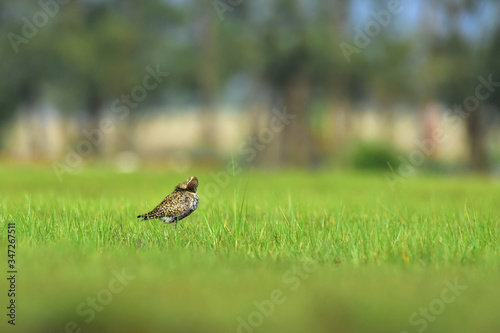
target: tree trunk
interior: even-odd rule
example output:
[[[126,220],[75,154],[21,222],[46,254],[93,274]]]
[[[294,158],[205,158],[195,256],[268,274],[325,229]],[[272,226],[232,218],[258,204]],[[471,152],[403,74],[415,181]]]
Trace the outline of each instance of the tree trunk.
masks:
[[[27,143],[25,150],[21,155],[28,160],[38,160],[46,157],[46,139],[43,126],[44,125],[39,114],[40,110],[37,104],[38,92],[36,85],[32,83],[26,83],[22,85],[21,90],[22,103],[20,107],[20,117],[22,122],[24,122],[27,132],[22,140],[26,139]]]
[[[466,122],[467,131],[469,139],[468,141],[469,145],[470,153],[470,166],[472,170],[483,172],[487,172],[489,169],[489,162],[487,157],[486,140],[486,127],[484,123],[483,116],[483,109],[478,109],[478,110],[471,112]]]
[[[311,132],[307,117],[307,107],[309,102],[310,88],[308,78],[302,75],[297,75],[286,84],[284,91],[284,97],[286,113],[294,115],[296,117],[290,120],[290,123],[285,125],[283,132],[282,140],[281,163],[302,166],[311,166],[319,163],[319,156],[318,147]]]
[[[198,80],[200,88],[202,107],[202,144],[208,150],[213,150],[217,148],[216,111],[215,106],[218,87],[218,76],[217,33],[217,25],[211,13],[203,12],[200,19],[200,29],[199,33],[201,53],[200,58],[200,67],[198,71]]]
[[[327,153],[332,153],[337,152],[347,143],[349,136],[349,132],[351,120],[351,107],[349,101],[346,99],[336,96],[333,93],[331,94],[336,97],[330,100],[331,107],[330,107],[333,117],[332,116],[333,124],[328,126],[332,133],[327,138],[327,143],[330,148],[326,148]]]
[[[83,127],[82,136],[82,140],[90,142],[91,146],[90,152],[81,154],[84,155],[101,155],[103,148],[102,146],[104,142],[104,133],[100,129],[100,121],[102,108],[103,104],[103,100],[100,94],[97,89],[93,89],[89,94],[87,102],[87,112],[88,118],[85,125]]]

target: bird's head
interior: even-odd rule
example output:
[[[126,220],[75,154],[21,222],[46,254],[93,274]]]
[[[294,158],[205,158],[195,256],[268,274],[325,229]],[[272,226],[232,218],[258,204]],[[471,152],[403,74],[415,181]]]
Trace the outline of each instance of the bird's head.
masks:
[[[176,189],[179,190],[183,190],[196,193],[197,189],[199,183],[197,177],[190,177],[184,182],[178,185],[177,185]]]

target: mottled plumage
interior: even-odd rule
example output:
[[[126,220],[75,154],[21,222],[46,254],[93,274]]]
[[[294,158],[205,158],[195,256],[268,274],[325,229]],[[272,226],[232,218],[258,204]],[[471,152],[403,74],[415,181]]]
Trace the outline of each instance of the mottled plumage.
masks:
[[[197,194],[198,180],[196,177],[190,177],[183,183],[177,185],[174,191],[163,200],[157,207],[147,214],[139,215],[138,218],[142,218],[144,220],[155,219],[159,219],[166,223],[174,223],[174,227],[176,228],[177,222],[190,215],[198,206],[199,198]]]

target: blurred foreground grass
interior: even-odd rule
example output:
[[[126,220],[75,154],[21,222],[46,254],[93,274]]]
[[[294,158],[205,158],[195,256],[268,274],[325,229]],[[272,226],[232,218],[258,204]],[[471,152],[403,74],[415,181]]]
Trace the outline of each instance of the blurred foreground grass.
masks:
[[[107,168],[91,168],[79,174],[67,175],[60,183],[50,169],[0,167],[0,197],[1,247],[7,253],[6,234],[7,222],[16,221],[18,282],[16,332],[203,332],[207,331],[240,332],[497,332],[500,325],[496,309],[500,307],[499,264],[500,209],[498,205],[499,181],[485,178],[435,178],[430,176],[407,180],[392,190],[381,174],[342,172],[255,172],[232,176],[220,174],[216,182],[211,172],[201,171],[178,174],[153,170],[121,175]],[[181,221],[177,229],[157,221],[139,221],[134,217],[151,209],[180,182],[193,174],[200,179],[200,207],[188,219]],[[12,329],[3,313],[1,327]],[[5,305],[7,285],[2,283]]]

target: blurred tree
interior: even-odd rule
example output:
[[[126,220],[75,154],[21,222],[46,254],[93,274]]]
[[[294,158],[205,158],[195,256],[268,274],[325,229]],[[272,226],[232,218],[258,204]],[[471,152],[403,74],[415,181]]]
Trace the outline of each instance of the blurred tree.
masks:
[[[481,102],[477,106],[465,105],[468,96],[473,96],[478,82],[477,78],[484,73],[484,59],[479,47],[464,35],[460,19],[465,15],[476,15],[479,2],[475,1],[464,0],[462,1],[445,1],[433,2],[432,6],[438,6],[436,10],[441,10],[447,21],[448,31],[444,34],[435,35],[429,66],[434,70],[428,73],[433,76],[440,99],[444,101],[457,112],[457,116],[465,121],[468,136],[470,163],[471,169],[479,171],[485,171],[489,169],[489,164],[485,140],[487,132],[485,109]]]
[[[16,32],[22,42],[12,45],[12,39],[2,39],[2,51],[0,55],[0,85],[5,93],[0,96],[0,117],[5,117],[14,113],[18,105],[25,105],[24,109],[36,111],[40,108],[35,106],[48,90],[52,101],[68,112],[84,110],[86,117],[81,129],[91,130],[98,128],[104,106],[117,99],[131,111],[138,109],[144,98],[144,89],[133,89],[143,85],[143,78],[151,71],[167,71],[167,62],[172,68],[176,58],[177,43],[168,41],[168,32],[175,34],[180,22],[184,19],[176,6],[160,0],[140,4],[135,1],[92,1],[88,0],[60,5],[51,16],[41,4],[33,3],[28,5],[13,1],[1,2],[0,29],[5,32]],[[39,27],[25,29],[22,23],[37,15],[47,17],[47,21]],[[157,89],[148,89],[146,93],[148,100],[164,91],[164,87]],[[25,36],[28,29],[36,29],[32,36]],[[93,152],[99,151],[101,145],[95,145]]]
[[[319,162],[320,155],[319,146],[311,130],[309,115],[310,102],[314,87],[320,87],[331,79],[334,68],[331,62],[332,45],[328,42],[328,31],[324,31],[325,21],[319,23],[317,15],[320,11],[320,2],[316,1],[305,3],[297,1],[274,1],[269,10],[275,15],[268,15],[258,24],[259,42],[258,48],[263,54],[263,64],[261,68],[261,77],[270,84],[278,102],[283,105],[282,111],[294,116],[293,120],[286,124],[281,135],[281,146],[279,158],[282,164],[313,165]]]
[[[197,97],[197,101],[201,106],[201,114],[203,126],[201,136],[202,140],[200,145],[206,153],[213,154],[221,140],[217,126],[218,120],[218,111],[221,105],[221,95],[224,84],[233,78],[247,73],[255,69],[255,56],[259,51],[255,49],[256,44],[246,26],[248,22],[248,6],[246,2],[234,3],[221,1],[217,2],[212,1],[200,3],[199,1],[185,1],[186,9],[196,18],[191,25],[191,35],[190,48],[186,50],[186,55],[191,61],[188,75],[194,84],[190,87]]]
[[[485,50],[484,59],[485,74],[491,74],[493,80],[496,84],[487,101],[493,105],[498,113],[500,110],[500,87],[497,85],[500,81],[500,22],[496,21],[493,27],[489,40],[486,44]],[[493,12],[495,17],[498,17],[500,14],[500,3],[494,2]]]
[[[26,151],[22,152],[23,158],[42,157],[47,152],[45,129],[40,124],[37,113],[41,110],[40,106],[42,102],[43,92],[46,87],[46,79],[50,74],[57,62],[54,56],[54,49],[49,47],[52,43],[52,38],[50,22],[50,18],[47,14],[43,13],[37,3],[12,1],[8,0],[0,3],[0,32],[7,38],[2,38],[0,42],[0,88],[0,127],[4,127],[7,121],[17,112],[21,114],[23,120],[28,122],[30,135],[26,138],[27,142],[25,147]]]
[[[97,2],[93,1],[75,2],[68,4],[58,23],[56,37],[58,42],[55,46],[60,60],[59,77],[58,83],[65,86],[63,98],[70,96],[72,105],[80,105],[87,113],[87,122],[83,129],[93,129],[98,128],[104,105],[118,99],[120,103],[115,105],[127,107],[130,113],[139,108],[145,99],[151,99],[151,95],[162,91],[162,89],[145,89],[142,79],[158,68],[163,72],[167,70],[165,64],[163,52],[169,51],[165,42],[164,29],[178,19],[178,14],[165,3],[158,1],[150,1],[146,4],[141,4],[131,1],[115,1]],[[169,24],[162,23],[160,17]]]
[[[196,77],[199,89],[200,101],[202,108],[203,125],[202,144],[205,150],[210,149],[216,149],[218,141],[218,132],[216,127],[217,119],[217,110],[216,105],[217,99],[217,95],[220,89],[220,65],[221,59],[224,55],[221,51],[219,41],[219,25],[211,3],[207,2],[200,3],[195,0],[194,5],[196,16],[195,46],[198,55],[197,60],[198,63]]]
[[[326,32],[325,40],[332,41],[324,46],[335,48],[331,50],[324,50],[331,56],[332,72],[328,76],[326,98],[333,116],[333,126],[326,126],[334,134],[327,137],[327,146],[322,150],[327,153],[332,153],[337,152],[347,141],[351,124],[351,120],[353,101],[358,98],[356,91],[360,91],[363,84],[362,80],[359,80],[360,76],[357,70],[363,70],[364,66],[362,57],[355,57],[349,62],[339,47],[352,38],[350,22],[349,18],[351,15],[352,1],[321,1],[318,8],[318,16],[325,26],[320,30]]]

